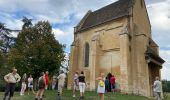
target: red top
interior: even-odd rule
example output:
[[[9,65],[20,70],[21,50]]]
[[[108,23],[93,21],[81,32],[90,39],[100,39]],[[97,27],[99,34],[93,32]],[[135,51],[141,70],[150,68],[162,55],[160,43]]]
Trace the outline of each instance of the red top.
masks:
[[[45,84],[48,85],[49,79],[48,74],[45,74]]]
[[[114,76],[112,76],[110,80],[111,85],[112,84],[115,84],[115,80],[116,80]]]

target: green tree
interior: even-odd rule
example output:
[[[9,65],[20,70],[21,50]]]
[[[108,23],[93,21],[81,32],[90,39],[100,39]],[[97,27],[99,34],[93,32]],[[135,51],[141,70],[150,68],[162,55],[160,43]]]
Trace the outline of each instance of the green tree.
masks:
[[[166,80],[162,80],[162,84],[163,92],[170,92],[170,81]]]
[[[26,72],[31,74],[36,78],[39,76],[40,72],[48,70],[50,73],[54,73],[59,70],[60,67],[62,63],[65,59],[64,60],[65,55],[64,54],[64,50],[65,46],[59,43],[55,38],[53,33],[52,32],[52,28],[48,21],[41,21],[39,22],[33,26],[34,25],[27,25],[22,28],[21,33],[20,31],[16,40],[16,45],[10,51],[9,57],[9,61],[10,65],[17,68],[20,74],[22,74]]]

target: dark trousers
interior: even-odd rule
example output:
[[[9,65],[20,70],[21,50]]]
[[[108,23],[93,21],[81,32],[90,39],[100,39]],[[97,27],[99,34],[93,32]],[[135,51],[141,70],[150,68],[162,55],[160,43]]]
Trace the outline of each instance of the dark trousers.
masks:
[[[15,94],[14,93],[16,84],[14,83],[8,83],[6,86],[4,97],[5,96],[6,99],[6,96],[10,95],[8,96],[11,97]]]

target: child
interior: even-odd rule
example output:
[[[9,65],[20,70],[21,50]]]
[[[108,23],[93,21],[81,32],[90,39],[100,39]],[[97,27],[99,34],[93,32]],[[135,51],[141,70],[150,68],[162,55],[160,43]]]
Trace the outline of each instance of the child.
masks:
[[[109,90],[109,81],[107,77],[106,76],[105,83],[105,91],[108,92]]]
[[[97,78],[95,79],[99,81],[98,84],[97,93],[99,94],[100,98],[100,100],[104,100],[105,86],[105,82],[104,84],[105,78],[104,77],[104,73],[100,73],[102,74]]]

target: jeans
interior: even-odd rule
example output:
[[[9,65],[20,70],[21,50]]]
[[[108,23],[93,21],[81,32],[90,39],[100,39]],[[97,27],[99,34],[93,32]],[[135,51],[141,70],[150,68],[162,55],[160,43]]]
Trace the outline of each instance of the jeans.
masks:
[[[9,93],[9,97],[12,97],[14,94],[16,83],[8,83],[5,90],[5,94],[4,95],[6,99],[6,95],[7,97]]]

